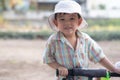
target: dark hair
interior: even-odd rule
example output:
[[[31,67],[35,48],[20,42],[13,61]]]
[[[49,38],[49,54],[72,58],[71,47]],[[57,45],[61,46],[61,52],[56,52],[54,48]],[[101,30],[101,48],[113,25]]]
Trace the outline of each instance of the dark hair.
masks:
[[[57,18],[57,15],[60,14],[67,14],[65,13],[56,13],[54,17],[56,21]],[[81,17],[77,12],[78,18],[82,18]]]

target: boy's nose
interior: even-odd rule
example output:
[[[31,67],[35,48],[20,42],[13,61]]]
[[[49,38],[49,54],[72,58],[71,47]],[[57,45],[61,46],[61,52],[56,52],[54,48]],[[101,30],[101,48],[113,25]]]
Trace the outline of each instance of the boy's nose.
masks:
[[[66,19],[65,24],[70,24],[71,23],[68,19],[67,21]]]

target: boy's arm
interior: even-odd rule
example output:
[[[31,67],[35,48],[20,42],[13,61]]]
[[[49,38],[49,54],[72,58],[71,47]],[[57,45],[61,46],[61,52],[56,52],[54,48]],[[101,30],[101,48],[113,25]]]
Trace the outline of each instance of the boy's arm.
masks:
[[[120,68],[116,68],[110,61],[109,59],[105,57],[106,58],[103,58],[100,62],[100,64],[107,68],[109,70],[113,72],[119,73],[120,75]]]
[[[51,62],[53,63],[48,63],[49,66],[54,69],[58,69],[59,67],[63,67],[61,65],[56,62]]]
[[[59,75],[63,76],[67,76],[68,74],[68,69],[64,67],[56,62],[51,62],[53,63],[48,63],[48,65],[54,69],[58,69],[59,71]]]

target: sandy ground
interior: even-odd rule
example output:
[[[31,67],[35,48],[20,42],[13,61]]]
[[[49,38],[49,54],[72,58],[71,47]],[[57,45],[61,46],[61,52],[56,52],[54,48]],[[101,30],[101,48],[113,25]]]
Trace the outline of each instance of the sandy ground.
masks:
[[[54,80],[55,75],[55,71],[50,68],[46,65],[42,63],[42,57],[43,51],[45,47],[45,40],[13,40],[2,40],[1,38],[0,43],[0,80]],[[115,63],[116,61],[120,61],[120,41],[101,41],[103,42],[98,42],[103,49],[105,53],[112,62]],[[101,66],[97,64],[95,65],[91,63],[91,67],[95,67],[100,68]],[[120,80],[119,78],[113,78],[110,80]]]

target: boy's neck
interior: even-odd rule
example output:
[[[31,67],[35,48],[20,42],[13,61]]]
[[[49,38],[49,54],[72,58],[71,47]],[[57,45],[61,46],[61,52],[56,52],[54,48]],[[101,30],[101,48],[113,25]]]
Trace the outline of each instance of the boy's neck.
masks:
[[[73,39],[77,38],[77,34],[75,33],[76,34],[68,35],[64,35],[66,39]]]
[[[75,34],[70,36],[65,36],[65,37],[70,43],[74,49],[75,50],[76,49],[77,41],[77,35]]]

